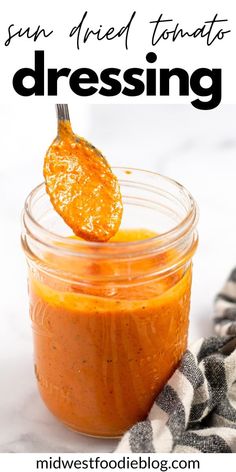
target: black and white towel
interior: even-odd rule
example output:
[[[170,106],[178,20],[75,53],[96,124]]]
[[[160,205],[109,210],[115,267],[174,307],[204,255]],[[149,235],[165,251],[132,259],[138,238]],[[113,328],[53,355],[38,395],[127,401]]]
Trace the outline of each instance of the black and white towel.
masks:
[[[178,368],[158,396],[149,413],[147,419],[134,425],[122,438],[115,452],[134,452],[138,453],[173,452],[229,453],[236,452],[236,268],[231,274],[222,290],[216,298],[214,325],[217,336],[206,339],[200,339],[186,351]]]

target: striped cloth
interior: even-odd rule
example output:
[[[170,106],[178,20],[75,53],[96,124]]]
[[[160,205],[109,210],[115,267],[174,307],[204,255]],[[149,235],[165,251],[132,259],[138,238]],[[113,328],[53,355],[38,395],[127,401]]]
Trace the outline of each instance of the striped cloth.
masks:
[[[214,325],[218,336],[199,340],[186,351],[178,368],[158,396],[149,413],[147,419],[134,425],[122,438],[115,452],[131,452],[140,453],[168,452],[228,453],[236,452],[236,268],[231,274],[222,290],[216,298]]]

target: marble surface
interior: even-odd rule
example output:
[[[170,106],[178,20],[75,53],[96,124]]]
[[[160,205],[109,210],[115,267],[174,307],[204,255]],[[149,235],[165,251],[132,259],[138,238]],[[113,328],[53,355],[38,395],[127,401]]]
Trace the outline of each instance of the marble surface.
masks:
[[[212,333],[212,299],[236,261],[236,213],[236,106],[222,106],[210,112],[200,112],[189,106],[91,106],[87,107],[71,105],[71,114],[75,128],[102,149],[113,165],[124,165],[155,170],[178,180],[189,188],[197,201],[200,209],[199,231],[200,241],[194,264],[190,333],[190,341]],[[1,146],[0,169],[0,206],[1,228],[0,236],[1,258],[0,285],[1,289],[0,304],[1,327],[0,336],[0,376],[1,380],[0,397],[0,452],[110,452],[115,448],[116,440],[99,440],[85,437],[67,430],[54,419],[43,404],[38,394],[33,372],[31,331],[28,315],[25,259],[20,246],[20,215],[25,197],[30,190],[42,180],[42,161],[45,151],[55,134],[53,106],[40,103],[36,105],[14,106],[1,104],[0,112]]]

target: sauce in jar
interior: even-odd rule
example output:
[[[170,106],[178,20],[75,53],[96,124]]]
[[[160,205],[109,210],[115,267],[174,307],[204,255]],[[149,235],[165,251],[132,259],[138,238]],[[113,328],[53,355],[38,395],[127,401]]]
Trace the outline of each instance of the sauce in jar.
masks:
[[[33,321],[36,351],[35,370],[42,398],[53,413],[71,428],[87,434],[99,436],[119,436],[138,420],[144,419],[154,399],[176,367],[186,348],[191,279],[191,266],[185,273],[181,270],[174,275],[170,275],[162,282],[153,282],[147,286],[132,288],[132,285],[116,291],[110,298],[106,297],[106,286],[99,290],[99,295],[84,293],[75,286],[64,287],[62,291],[53,286],[53,282],[45,280],[40,281],[30,278],[31,305],[31,316]],[[148,231],[121,231],[120,240],[124,242],[129,240],[144,239]],[[119,242],[119,232],[115,239]],[[161,256],[169,258],[167,253]]]
[[[122,229],[107,243],[94,243],[82,241],[75,237],[59,237],[50,232],[54,225],[50,220],[42,203],[44,198],[48,205],[43,187],[35,190],[27,200],[24,217],[23,245],[27,256],[29,276],[30,311],[34,335],[35,371],[41,396],[52,413],[67,426],[79,432],[93,436],[118,437],[136,422],[145,418],[155,398],[177,366],[187,345],[192,267],[191,260],[197,244],[196,225],[196,209],[192,197],[183,190],[183,196],[176,183],[153,173],[157,186],[163,187],[159,195],[150,185],[150,195],[147,200],[147,189],[142,195],[145,179],[150,180],[149,173],[143,175],[142,171],[135,171],[130,175],[121,170],[127,190],[124,200],[124,221],[130,221],[129,208],[131,213],[136,212],[136,205],[156,198],[161,212],[166,205],[162,204],[161,195],[167,195],[169,207],[175,210],[166,212],[160,232],[157,236],[155,231],[142,229]],[[150,205],[152,226],[162,222],[161,213],[157,219],[153,218],[154,203]],[[144,207],[143,221],[149,209],[143,204],[137,214],[139,219]],[[164,232],[167,222],[174,227]],[[179,224],[171,221],[179,214]],[[140,188],[140,196],[135,200],[138,185]],[[169,198],[173,191],[173,203]],[[41,222],[35,226],[35,219]],[[184,203],[180,205],[180,195]],[[132,193],[129,200],[127,193]],[[142,179],[136,181],[140,174]]]

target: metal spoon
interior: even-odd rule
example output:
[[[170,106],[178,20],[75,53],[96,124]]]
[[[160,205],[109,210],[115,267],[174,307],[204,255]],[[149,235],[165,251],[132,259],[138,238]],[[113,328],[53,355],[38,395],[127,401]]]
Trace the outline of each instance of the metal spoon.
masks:
[[[77,236],[93,241],[107,241],[116,233],[119,228],[123,211],[122,200],[118,181],[101,152],[85,139],[76,135],[72,130],[70,121],[68,105],[64,104],[56,105],[58,124],[58,135],[48,150],[44,162],[44,173],[46,188],[55,209],[72,229]]]

